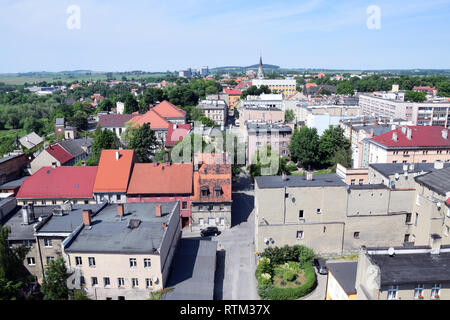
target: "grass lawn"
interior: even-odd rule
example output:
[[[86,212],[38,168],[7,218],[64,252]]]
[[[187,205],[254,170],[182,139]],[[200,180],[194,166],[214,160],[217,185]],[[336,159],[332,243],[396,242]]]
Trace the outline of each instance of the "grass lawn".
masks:
[[[22,129],[9,129],[5,130],[0,130],[0,137],[11,136],[18,134],[19,138],[20,138],[26,135],[26,131]]]
[[[334,173],[332,169],[333,168],[326,168],[328,169],[323,169],[315,171],[314,170],[313,174],[321,175],[319,174],[327,174]],[[298,171],[292,172],[291,171],[291,175],[304,175],[307,174],[303,172],[303,174],[299,169]]]
[[[299,265],[297,262],[288,262],[288,263],[281,265],[276,266],[274,269],[274,273],[273,284],[280,288],[293,288],[301,286],[306,280],[305,273],[303,269]],[[285,279],[285,271],[291,271],[294,276],[292,281],[288,281],[290,280]]]

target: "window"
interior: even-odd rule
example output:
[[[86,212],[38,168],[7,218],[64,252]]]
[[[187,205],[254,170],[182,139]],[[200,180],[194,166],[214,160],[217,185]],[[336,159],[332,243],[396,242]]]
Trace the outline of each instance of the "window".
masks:
[[[76,266],[82,265],[82,258],[80,257],[75,257],[75,262]]]
[[[118,278],[118,287],[124,287],[125,283],[124,280],[124,278]]]
[[[149,288],[153,286],[153,282],[152,279],[148,278],[145,279],[146,283],[146,288]]]
[[[97,277],[91,277],[91,285],[92,287],[97,286],[98,286],[98,281]]]
[[[359,179],[359,185],[363,185],[364,181],[363,179]]]
[[[410,224],[411,222],[412,214],[411,213],[407,213],[406,216],[406,224]]]
[[[201,196],[204,197],[208,197],[208,191],[209,191],[208,187],[202,187],[201,190]]]
[[[44,246],[48,248],[51,248],[52,246],[52,240],[50,239],[44,239]]]
[[[23,243],[24,246],[28,248],[32,248],[33,246],[33,241],[31,240],[24,240]]]
[[[94,257],[89,257],[88,260],[89,261],[89,265],[90,267],[94,267],[96,266],[95,259]]]
[[[50,256],[46,257],[46,259],[47,265],[54,261],[55,260],[53,256]]]
[[[199,222],[200,225],[204,225],[204,220],[205,219],[201,218],[200,217]]]
[[[209,211],[213,211],[214,210],[214,206],[212,205],[208,205],[208,209]]]
[[[418,284],[415,289],[414,292],[414,299],[418,300],[419,299],[423,299],[424,297],[423,298],[424,285],[422,284]]]
[[[133,268],[137,266],[137,263],[136,258],[130,258],[129,260],[130,264],[130,268]]]
[[[35,258],[33,257],[28,257],[27,260],[28,265],[30,266],[34,266],[35,264]]]
[[[405,242],[409,242],[410,236],[410,234],[405,234],[404,241]]]
[[[419,215],[420,214],[416,213],[415,224],[413,225],[417,226],[418,222]]]
[[[110,286],[110,279],[109,277],[105,277],[103,278],[104,286],[106,287]]]
[[[317,214],[321,214],[321,210],[319,207],[316,211]]]
[[[188,205],[186,201],[183,201],[182,204],[182,209],[185,210],[188,208]]]
[[[225,218],[221,218],[219,219],[220,223],[221,226],[225,226]]]
[[[138,287],[138,278],[132,278],[132,287],[134,288]]]
[[[303,219],[304,217],[304,210],[299,210],[299,219]]]
[[[302,240],[304,237],[304,232],[302,231],[297,231],[297,235],[296,236],[297,240]]]
[[[144,261],[144,267],[146,268],[150,268],[151,266],[151,259],[149,258],[145,258]]]
[[[355,185],[355,179],[351,179],[351,185]]]
[[[390,300],[397,300],[398,298],[398,286],[389,286],[387,299]]]
[[[441,287],[440,284],[436,284],[432,287],[431,294],[431,299],[439,299],[440,297],[440,291]]]
[[[354,239],[359,239],[360,237],[360,232],[354,232],[354,236],[353,234]]]
[[[220,204],[220,210],[223,211],[225,209],[224,204]]]
[[[80,279],[80,286],[85,286],[86,284],[84,276],[81,276]]]
[[[215,189],[215,195],[216,197],[220,197],[222,194],[222,189],[220,188],[221,189],[217,188],[219,189]]]
[[[121,201],[122,199],[122,195],[118,194],[117,197],[117,201]]]

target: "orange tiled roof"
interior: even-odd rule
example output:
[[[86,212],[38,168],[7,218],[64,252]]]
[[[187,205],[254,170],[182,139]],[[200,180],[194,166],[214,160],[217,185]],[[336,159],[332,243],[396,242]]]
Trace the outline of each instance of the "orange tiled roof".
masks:
[[[142,115],[138,115],[130,120],[130,121],[133,125],[137,125],[141,126],[145,123],[149,123],[152,130],[159,129],[168,129],[170,125],[170,123],[164,118],[160,115],[152,108],[146,113]]]
[[[153,108],[153,110],[157,112],[160,115],[165,118],[172,118],[185,117],[187,112],[180,108],[165,100]]]
[[[101,154],[93,190],[94,193],[126,192],[132,169],[134,162],[134,150],[103,150]],[[119,151],[119,160],[116,160],[116,151]]]
[[[169,165],[165,164],[143,163],[137,163],[134,167],[127,194],[192,194],[192,184],[193,164],[173,164]]]
[[[309,87],[317,86],[315,83],[306,83],[305,86],[306,89],[311,88]]]

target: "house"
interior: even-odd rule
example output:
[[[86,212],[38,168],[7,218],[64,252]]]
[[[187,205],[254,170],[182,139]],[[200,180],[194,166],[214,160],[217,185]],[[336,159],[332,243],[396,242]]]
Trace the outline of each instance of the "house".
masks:
[[[364,246],[361,247],[359,255],[356,280],[357,300],[450,300],[450,270],[448,266],[450,262],[450,249],[445,246],[440,246],[438,242],[428,247],[414,247],[408,248],[400,247],[382,248],[376,247],[372,248]]]
[[[191,197],[193,194],[193,164],[177,164],[165,163],[161,164],[155,163],[136,163],[134,167],[128,188],[127,195],[127,203],[144,202],[159,202],[180,201],[180,214],[182,227],[190,226],[191,208]]]
[[[23,147],[29,150],[31,150],[35,148],[37,148],[43,144],[44,140],[38,135],[34,132],[31,133],[19,139],[19,142],[22,146]]]
[[[216,226],[221,229],[230,228],[232,224],[231,217],[232,194],[231,187],[232,182],[231,169],[231,164],[226,163],[225,154],[221,155],[207,154],[194,154],[193,195],[191,199],[191,228],[194,230],[202,229],[208,226]]]
[[[74,204],[81,203],[88,204],[95,203],[93,196],[93,189],[94,183],[98,169],[97,167],[43,167],[24,181],[21,186],[16,196],[19,205],[23,205],[32,204],[38,206],[61,204],[68,201]]]
[[[116,135],[119,139],[121,138],[121,134],[126,131],[126,123],[128,122],[136,116],[133,114],[104,114],[99,116],[98,128],[99,127],[100,127],[104,130],[109,130],[115,133]]]
[[[203,100],[195,107],[203,112],[204,116],[215,122],[216,124],[221,126],[226,124],[228,116],[228,107],[227,103],[223,100]]]
[[[189,124],[174,124],[170,126],[169,126],[165,143],[166,148],[168,148],[172,147],[178,142],[182,141],[186,135],[187,136],[191,131],[191,125]]]
[[[180,108],[165,100],[154,107],[151,109],[167,120],[168,122],[178,124],[185,124],[186,122],[186,111]]]
[[[136,158],[133,150],[103,150],[100,157],[98,169],[93,189],[94,197],[97,203],[102,203],[106,201],[113,203],[126,203],[126,194]]]
[[[327,276],[326,295],[326,300],[356,300],[356,296],[357,294],[355,286],[357,269],[358,265],[357,261],[335,261],[329,262],[327,261],[326,265],[329,271]]]
[[[436,161],[450,162],[450,141],[448,135],[448,129],[438,126],[402,126],[378,136],[366,139],[368,146],[368,164],[381,163],[417,163],[424,162],[432,163]]]
[[[70,289],[81,289],[94,299],[101,300],[144,300],[149,298],[150,292],[165,289],[175,251],[181,238],[179,201],[163,203],[138,203],[109,205],[94,217],[90,210],[83,210],[83,225],[62,243],[63,252],[67,255],[69,270],[73,275],[74,283],[69,285]]]
[[[75,141],[71,139],[72,140],[62,140],[52,145],[45,149],[31,162],[30,167],[30,174],[33,174],[43,167],[52,166],[73,166],[78,162],[87,158],[87,154]]]
[[[150,127],[155,133],[157,140],[162,143],[166,142],[168,130],[171,125],[172,124],[152,108],[149,111],[142,115],[137,115],[129,121],[130,125],[135,126],[141,126],[146,123],[150,125]]]
[[[0,186],[0,193],[12,193],[15,198],[21,186],[26,179],[30,177],[26,176],[15,180],[10,181],[1,185]]]
[[[228,97],[228,105],[230,109],[230,110],[234,110],[235,106],[239,103],[240,97],[242,94],[242,92],[236,89],[225,88],[224,90]]]
[[[22,152],[14,152],[3,156],[0,160],[0,183],[3,184],[10,181],[15,180],[23,176],[23,174],[28,164],[29,156]]]

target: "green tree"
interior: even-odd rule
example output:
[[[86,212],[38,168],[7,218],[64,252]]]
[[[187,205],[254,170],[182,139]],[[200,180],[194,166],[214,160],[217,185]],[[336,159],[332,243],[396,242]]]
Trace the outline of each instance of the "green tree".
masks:
[[[446,97],[450,97],[450,81],[443,81],[437,85],[438,95],[441,96]]]
[[[337,86],[336,92],[337,94],[350,95],[354,95],[354,88],[350,82],[348,81],[341,81]]]
[[[291,109],[289,109],[285,111],[285,121],[289,123],[290,122],[291,122],[295,119],[295,115],[293,110]]]
[[[424,92],[409,91],[411,90],[407,91],[406,92],[404,98],[405,101],[420,102],[422,102],[426,100],[426,93]]]
[[[121,97],[124,102],[124,112],[125,114],[129,114],[139,111],[139,107],[138,103],[135,98],[131,93],[128,93]]]
[[[69,291],[67,287],[68,272],[63,258],[59,257],[54,261],[50,262],[50,264],[46,267],[45,276],[44,280],[41,287],[41,290],[44,295],[44,299],[49,300],[67,300],[68,298]]]
[[[329,166],[334,164],[334,157],[337,151],[341,149],[348,150],[350,146],[349,140],[345,138],[344,134],[344,130],[340,127],[336,127],[330,126],[323,134],[320,139],[319,148],[319,155],[322,165]]]
[[[215,122],[209,118],[205,116],[202,116],[198,118],[198,121],[203,122],[201,123],[207,127],[214,127],[218,125]]]
[[[316,167],[319,163],[318,151],[319,145],[319,137],[317,133],[317,129],[315,128],[302,127],[301,129],[295,129],[290,142],[289,148],[292,159],[296,162],[300,162],[304,168],[308,168],[310,166]]]
[[[92,156],[87,161],[87,165],[92,166],[99,165],[98,164],[102,150],[106,150],[115,149],[119,148],[121,144],[115,133],[107,129],[103,130],[99,127],[98,127],[95,132],[94,140],[92,144]]]
[[[128,145],[129,148],[134,150],[135,153],[140,162],[145,163],[151,162],[154,155],[159,144],[158,143],[154,131],[152,131],[148,123],[144,123],[144,124],[136,129]]]
[[[347,168],[351,168],[352,166],[352,156],[351,149],[341,149],[337,150],[334,156],[332,161],[334,165],[333,164],[332,172],[336,172],[337,165],[338,163],[342,165]]]
[[[101,101],[99,105],[103,111],[110,111],[114,108],[114,104],[113,103],[110,99],[106,98],[105,99]]]

